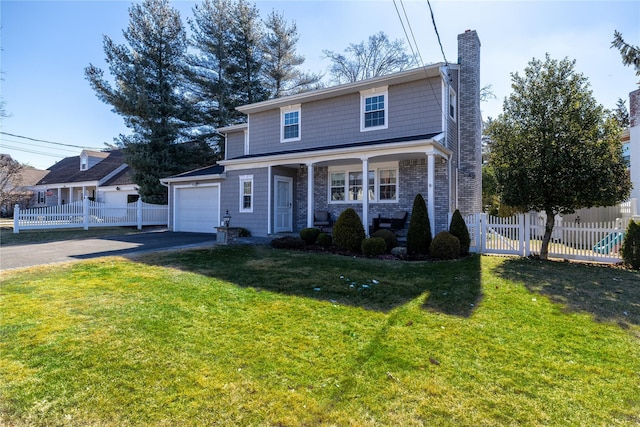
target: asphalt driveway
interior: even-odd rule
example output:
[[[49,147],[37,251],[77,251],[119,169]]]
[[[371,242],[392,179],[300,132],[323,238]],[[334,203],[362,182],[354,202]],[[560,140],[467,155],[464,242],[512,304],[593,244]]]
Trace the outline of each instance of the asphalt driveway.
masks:
[[[97,238],[71,240],[0,247],[0,270],[26,267],[61,262],[94,258],[106,256],[124,256],[162,250],[213,246],[216,242],[216,234],[171,232],[164,230],[123,235],[109,236]]]

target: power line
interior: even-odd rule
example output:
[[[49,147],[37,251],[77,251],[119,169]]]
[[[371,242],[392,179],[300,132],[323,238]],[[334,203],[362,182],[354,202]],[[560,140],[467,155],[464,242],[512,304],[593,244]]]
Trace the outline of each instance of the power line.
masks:
[[[407,31],[405,27],[404,20],[403,20],[397,5],[396,0],[392,0],[397,13],[399,19],[401,23],[402,28],[410,48],[413,56],[417,63],[418,57],[415,52],[412,44],[410,39],[409,39]],[[420,65],[425,66],[422,62],[422,58],[420,56]],[[416,45],[416,49],[418,49],[417,43]],[[402,5],[402,0],[400,0],[400,1]],[[406,16],[406,11],[405,13],[405,18]],[[415,37],[414,39],[414,44],[415,42]],[[404,10],[404,6],[403,4],[403,8]],[[419,54],[419,49],[418,52]]]
[[[38,139],[21,135],[18,135],[1,131],[0,130],[0,134],[18,138],[30,140],[32,141],[45,143],[57,145],[70,147],[84,149],[96,149],[96,147],[91,147],[68,144]]]
[[[65,158],[65,156],[61,154],[55,154],[24,148],[22,148],[6,145],[3,144],[3,148],[6,148],[27,153],[41,155],[58,158]]]
[[[7,146],[6,143],[10,143],[19,144],[24,147],[34,149],[32,148],[51,150],[61,151],[71,153],[78,153],[78,151],[69,149],[68,148],[50,147],[43,146],[36,143],[23,141],[18,140],[14,139],[3,138],[2,143],[0,147],[4,147]]]
[[[440,47],[443,58],[445,62],[445,66],[448,66],[448,62],[446,58],[440,36],[437,28],[433,11],[430,1],[431,0],[427,0],[427,4],[428,4],[431,16],[432,23],[434,28],[438,43]]]

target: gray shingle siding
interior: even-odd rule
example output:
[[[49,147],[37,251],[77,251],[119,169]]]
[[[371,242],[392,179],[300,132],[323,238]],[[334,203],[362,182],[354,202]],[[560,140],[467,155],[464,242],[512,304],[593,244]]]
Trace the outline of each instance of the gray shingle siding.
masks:
[[[236,131],[227,133],[226,142],[226,152],[225,154],[226,158],[235,158],[244,155],[244,131]]]
[[[231,224],[234,227],[242,227],[247,229],[257,235],[265,235],[267,227],[267,217],[266,212],[269,205],[268,200],[268,168],[255,168],[250,170],[232,171],[228,172],[221,188],[220,203],[220,211],[223,216],[227,209],[232,217]],[[240,182],[239,177],[243,175],[253,175],[253,212],[240,212]]]
[[[354,93],[325,100],[302,103],[300,123],[301,137],[300,141],[280,142],[280,110],[276,109],[252,114],[249,127],[251,145],[249,154],[259,154],[306,148],[329,147],[340,144],[361,142],[413,135],[442,132],[441,107],[441,85],[438,79],[426,79],[408,83],[390,86],[388,90],[389,94],[388,107],[388,128],[384,129],[360,132],[360,93]],[[228,149],[228,159],[242,156],[242,151]]]

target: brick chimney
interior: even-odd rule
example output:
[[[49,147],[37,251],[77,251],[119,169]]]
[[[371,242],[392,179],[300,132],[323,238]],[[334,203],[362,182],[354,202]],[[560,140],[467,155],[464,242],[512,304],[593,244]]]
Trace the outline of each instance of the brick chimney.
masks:
[[[458,176],[458,207],[463,215],[482,212],[482,146],[481,142],[482,126],[482,119],[480,109],[480,51],[481,43],[475,30],[468,30],[458,36],[458,60],[460,67],[459,108],[459,140],[460,154]]]

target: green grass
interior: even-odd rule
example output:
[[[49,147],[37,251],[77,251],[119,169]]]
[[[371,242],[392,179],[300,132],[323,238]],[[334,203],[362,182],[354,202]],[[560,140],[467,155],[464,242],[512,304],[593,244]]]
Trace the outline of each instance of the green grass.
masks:
[[[5,246],[34,243],[38,243],[79,239],[84,239],[141,232],[134,227],[104,227],[90,228],[89,230],[77,229],[60,229],[38,230],[24,230],[17,234],[13,234],[13,228],[5,227],[0,229],[0,246]]]
[[[456,262],[395,262],[276,250],[265,247],[240,246],[147,255],[134,260],[112,258],[3,273],[0,278],[0,424],[21,426],[78,425],[105,426],[140,425],[370,426],[637,425],[640,421],[640,275],[624,270],[566,263],[474,256]]]

